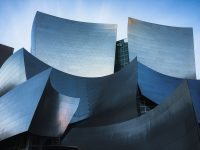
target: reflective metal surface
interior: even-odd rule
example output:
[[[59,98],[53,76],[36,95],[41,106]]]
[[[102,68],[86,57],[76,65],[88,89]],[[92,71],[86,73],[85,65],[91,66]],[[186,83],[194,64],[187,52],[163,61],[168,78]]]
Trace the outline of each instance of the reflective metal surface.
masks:
[[[167,97],[169,97],[174,90],[183,82],[183,79],[179,78],[176,78],[164,75],[157,72],[147,67],[140,63],[138,63],[138,84],[141,92],[143,96],[144,96],[156,103],[159,104],[164,101]],[[192,80],[188,79],[189,87],[189,88],[194,106],[196,114],[196,116],[198,120],[199,123],[200,121],[200,99],[199,101],[200,95],[200,81],[198,80]]]
[[[178,87],[183,80],[179,78],[175,78],[164,75],[157,72],[153,70],[138,62],[138,84],[142,94],[143,95],[154,102],[158,104],[159,104],[169,96],[170,96],[173,91]]]
[[[13,48],[0,44],[0,68],[4,62],[5,62],[7,58],[13,54],[13,52],[14,48]]]
[[[5,123],[0,134],[1,139],[26,131],[28,131],[34,134],[44,136],[50,136],[54,137],[62,135],[69,124],[89,118],[100,118],[97,120],[93,119],[93,125],[97,124],[102,120],[101,124],[109,124],[119,122],[136,117],[138,115],[136,105],[137,75],[137,61],[135,60],[128,65],[118,73],[103,77],[95,78],[87,78],[70,75],[59,71],[55,69],[51,69],[48,74],[48,80],[45,84],[38,79],[40,77],[42,81],[43,72],[38,74],[40,72],[49,66],[40,61],[25,50],[21,50],[11,57],[4,65],[8,70],[10,66],[15,65],[19,67],[19,71],[24,78],[20,80],[13,76],[15,82],[9,82],[14,83],[12,89],[0,98],[3,99],[12,92],[12,105],[16,105],[14,101],[18,100],[18,96],[22,96],[21,100],[14,110],[12,106],[6,107],[7,102],[2,103],[3,111],[7,110],[12,116],[18,107],[18,109],[24,106],[23,103],[26,98],[31,101],[26,105],[30,105],[22,112],[29,114],[28,112],[34,109],[34,113],[29,116],[27,120],[22,117],[18,112],[16,118],[13,118],[3,114],[2,117],[10,118],[8,123],[18,119],[22,119],[24,125],[18,124],[19,126],[14,125],[16,130],[10,134],[4,133],[4,130],[12,131],[12,128],[5,128]],[[19,93],[15,92],[19,87],[23,88],[25,85],[25,88],[31,87],[28,91],[21,89]],[[35,90],[36,86],[38,90],[44,86],[43,90],[30,92],[32,85]],[[39,103],[36,105],[28,104],[34,100]],[[36,98],[31,97],[34,93],[34,96],[41,95]],[[104,119],[106,115],[102,116],[105,113],[109,119]],[[115,112],[116,117],[113,116],[113,112]],[[1,134],[6,134],[6,136],[1,136]],[[122,110],[119,112],[115,111],[117,110]],[[13,112],[8,110],[13,109]],[[15,62],[21,62],[19,64]],[[21,125],[22,129],[19,129]]]
[[[197,124],[188,86],[185,80],[175,91],[171,96],[166,99],[164,103],[140,117],[115,124],[105,126],[88,128],[83,127],[80,125],[73,128],[69,131],[65,138],[62,142],[63,145],[68,146],[76,146],[82,150],[109,150],[113,149],[118,150],[126,150],[130,149],[145,150],[175,150],[200,150],[200,139],[199,128]]]
[[[34,134],[42,136],[55,137],[59,137],[63,134],[69,123],[78,106],[79,102],[79,98],[73,98],[60,94],[52,88],[49,78],[52,69],[49,69],[37,75],[25,82],[15,88],[0,98],[0,115],[1,113],[0,120],[1,120],[0,125],[0,140],[19,134],[23,132],[28,131]]]
[[[72,117],[76,111],[78,107],[80,99],[67,96],[61,94],[57,91],[51,86],[50,80],[49,80],[44,91],[39,104],[32,120],[29,130],[32,133],[43,136],[54,137],[58,137],[62,136],[68,125],[69,124]]]
[[[24,83],[18,86],[0,98],[0,140],[10,137],[23,132],[28,131],[28,129],[36,109],[41,97],[47,81],[49,76],[50,70],[48,70],[41,73]]]
[[[26,75],[24,66],[23,51],[19,51],[7,59],[7,60],[2,66],[0,70],[0,96],[1,96],[7,92],[15,87],[15,86],[20,84],[26,80]]]
[[[24,82],[28,79],[41,72],[48,68],[48,65],[45,64],[40,61],[36,58],[34,57],[24,49],[23,48],[19,50],[7,59],[0,69],[0,96],[4,95],[6,93],[18,85]]]
[[[32,34],[31,53],[44,62],[53,67],[61,71],[75,75],[87,77],[95,77],[104,76],[110,74],[114,72],[114,60],[115,56],[116,34],[117,25],[108,24],[88,23],[69,20],[56,17],[39,12],[37,12],[33,24],[32,30]]]
[[[128,23],[128,34],[129,54],[130,60],[134,59],[137,56],[138,61],[156,71],[166,75],[176,77],[183,78],[192,79],[196,78],[195,63],[194,53],[193,36],[193,32],[192,28],[173,27],[155,24],[150,23],[129,18]]]
[[[112,117],[106,121],[101,123],[107,123],[116,122],[129,118],[133,118],[138,116],[137,108],[136,103],[137,78],[137,61],[135,60],[128,65],[123,69],[118,72],[118,73],[103,77],[95,78],[86,78],[69,75],[56,70],[53,70],[51,74],[51,82],[53,87],[58,91],[63,94],[71,97],[75,97],[80,98],[80,103],[78,108],[76,112],[71,121],[71,124],[75,122],[80,121],[89,117],[96,116],[102,113],[110,114]],[[113,116],[112,111],[122,110],[123,110],[120,115]]]

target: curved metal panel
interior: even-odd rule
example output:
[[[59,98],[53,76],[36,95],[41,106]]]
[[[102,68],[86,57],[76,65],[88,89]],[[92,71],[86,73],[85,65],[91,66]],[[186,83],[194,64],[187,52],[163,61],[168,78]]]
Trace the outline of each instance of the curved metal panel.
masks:
[[[105,113],[110,113],[110,116],[112,116],[114,111],[112,110],[123,110],[116,117],[111,117],[107,120],[101,119],[99,120],[103,120],[102,124],[109,124],[115,122],[121,122],[125,120],[130,119],[137,116],[136,100],[137,78],[137,61],[135,60],[123,69],[117,73],[108,76],[96,78],[88,78],[75,76],[64,73],[54,69],[51,71],[49,80],[44,90],[38,106],[33,118],[30,128],[30,132],[43,136],[61,136],[67,126],[69,122],[72,123],[85,119],[89,117],[95,117],[97,118]],[[44,64],[36,58],[27,52],[23,50],[20,52],[20,60],[24,59],[25,67],[26,72],[22,72],[27,76],[30,77],[44,69],[49,66]],[[77,104],[80,99],[80,105]],[[76,110],[75,116],[73,115]],[[77,106],[78,108],[76,112]],[[72,115],[73,117],[71,121]]]
[[[138,63],[138,84],[140,88],[142,95],[143,95],[154,102],[158,104],[159,104],[169,96],[170,96],[173,91],[180,85],[183,80],[182,79],[170,77],[159,73],[151,69],[140,63]]]
[[[52,87],[56,90],[61,94],[73,98],[80,98],[80,104],[77,111],[70,122],[73,123],[85,119],[94,115],[98,115],[105,112],[112,114],[112,110],[110,113],[110,109],[123,109],[126,115],[122,113],[117,117],[112,117],[108,122],[123,120],[129,118],[135,117],[138,115],[136,105],[137,76],[137,61],[135,60],[123,69],[117,73],[108,76],[95,78],[88,78],[75,76],[61,72],[57,70],[53,69],[50,76],[50,80]],[[11,82],[7,83],[5,87],[12,84],[12,88],[23,82],[27,80],[26,77],[29,78],[42,71],[49,67],[49,66],[40,61],[25,50],[20,50],[11,57],[9,58],[14,61],[8,61],[11,66],[17,65],[21,69],[25,68],[25,72],[17,71],[21,74],[20,77],[24,76],[23,80],[18,83],[18,75],[10,77],[15,79]],[[20,56],[19,60],[22,61],[23,65],[18,65],[16,58],[16,56]],[[9,70],[9,66],[5,64],[5,68]],[[113,94],[114,91],[117,94]],[[1,72],[4,73],[4,71]]]
[[[15,88],[0,98],[0,115],[1,113],[0,120],[1,120],[0,125],[0,140],[19,134],[23,132],[28,131],[34,134],[43,136],[54,137],[59,137],[63,134],[67,127],[70,121],[78,106],[79,102],[79,98],[74,98],[67,96],[61,94],[52,88],[49,78],[52,69],[49,69],[37,75],[25,82]]]
[[[0,44],[0,68],[9,56],[10,57],[13,53],[14,48],[13,48]]]
[[[118,72],[114,74],[108,76],[96,78],[86,78],[69,75],[56,70],[52,70],[51,77],[50,76],[51,82],[53,87],[62,94],[67,96],[80,98],[80,103],[78,108],[76,112],[71,121],[71,124],[75,122],[80,121],[89,117],[96,116],[106,112],[123,109],[122,114],[115,117],[114,116],[107,121],[107,123],[114,121],[118,121],[123,120],[129,118],[129,119],[138,116],[137,108],[136,103],[137,78],[137,60],[134,60],[128,65],[124,68]]]
[[[41,97],[47,81],[48,81],[50,70],[46,70],[26,82],[25,82],[9,92],[0,98],[0,140],[2,140],[15,135],[23,132],[28,131],[29,126],[36,109]]]
[[[111,150],[109,149],[122,150],[134,149],[141,150],[156,150],[154,149],[165,150],[173,149],[182,150],[200,150],[200,138],[199,129],[196,120],[189,91],[187,85],[186,81],[178,87],[175,92],[160,105],[154,109],[141,116],[122,123],[115,124],[99,127],[92,127],[86,128],[81,126],[81,125],[71,129],[68,133],[65,138],[62,142],[63,145],[70,146],[76,146],[83,150],[93,150],[91,149],[100,150]]]
[[[20,84],[25,81],[26,81],[26,75],[24,65],[23,51],[21,50],[19,51],[7,59],[7,60],[2,66],[0,70],[0,96],[1,96],[6,93],[10,90],[14,88],[15,86]]]
[[[78,107],[80,98],[75,98],[63,95],[56,91],[51,85],[50,81],[48,81],[48,82],[42,96],[36,111],[35,113],[29,129],[30,132],[41,136],[55,137],[59,137],[63,134],[67,127],[70,122],[71,119]]]
[[[24,55],[24,62],[26,74],[26,78],[29,79],[35,75],[36,75],[41,72],[49,68],[51,66],[49,66],[35,57],[32,56],[29,52],[24,49],[23,51]]]
[[[31,53],[44,62],[53,67],[61,71],[75,75],[89,77],[93,77],[104,76],[110,74],[114,72],[114,60],[115,56],[116,34],[117,25],[108,24],[88,23],[69,20],[56,17],[39,12],[37,12],[33,24],[32,30],[32,34]]]
[[[156,103],[159,104],[163,101],[168,97],[169,97],[174,90],[180,85],[183,80],[184,79],[178,78],[176,78],[164,75],[157,72],[147,67],[140,63],[138,63],[138,84],[142,94],[144,96]],[[198,118],[198,122],[200,122],[200,100],[199,102],[200,94],[200,81],[198,80],[187,80],[189,84],[189,88],[194,106],[197,118]]]
[[[196,115],[198,119],[199,124],[200,122],[200,80],[188,80],[189,87],[191,96],[193,101],[195,112],[196,110]]]
[[[49,68],[49,66],[45,64],[36,58],[34,57],[24,49],[23,48],[19,50],[10,57],[7,60],[3,65],[0,70],[0,96],[4,95],[6,93],[18,85],[24,82],[35,75]]]
[[[128,23],[128,34],[129,54],[130,60],[134,59],[137,56],[138,61],[156,71],[166,75],[176,77],[183,78],[192,79],[196,78],[195,63],[194,52],[193,37],[193,33],[192,28],[173,27],[155,24],[150,23],[129,18]]]

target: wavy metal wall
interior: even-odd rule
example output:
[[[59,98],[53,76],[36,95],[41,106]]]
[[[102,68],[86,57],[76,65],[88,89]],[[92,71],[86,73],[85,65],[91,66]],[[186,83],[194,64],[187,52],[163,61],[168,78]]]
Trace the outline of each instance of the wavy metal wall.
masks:
[[[152,69],[163,74],[170,76],[182,78],[187,79],[192,79],[196,78],[195,63],[194,51],[193,38],[193,32],[192,28],[173,27],[155,24],[137,20],[135,19],[129,18],[128,23],[128,34],[129,54],[130,60],[134,59],[137,56],[138,61]]]
[[[96,77],[108,75],[114,73],[115,44],[116,46],[116,25],[108,24],[88,23],[69,20],[56,17],[48,15],[43,13],[37,12],[33,23],[32,32],[32,37],[31,50],[32,54],[49,65],[63,72],[75,75],[87,77]]]
[[[67,146],[75,146],[83,150],[93,150],[91,149],[100,150],[108,150],[112,149],[119,150],[125,149],[150,150],[170,150],[174,149],[181,150],[199,150],[200,146],[199,137],[200,137],[198,124],[197,124],[188,86],[187,82],[185,80],[173,93],[170,97],[165,100],[165,102],[160,105],[156,108],[140,117],[122,122],[105,126],[95,127],[86,127],[79,125],[71,128],[62,143]]]

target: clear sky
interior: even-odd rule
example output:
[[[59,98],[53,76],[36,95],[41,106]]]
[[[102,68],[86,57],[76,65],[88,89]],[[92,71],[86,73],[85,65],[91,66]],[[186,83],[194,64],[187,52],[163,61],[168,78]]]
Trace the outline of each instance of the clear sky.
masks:
[[[132,17],[138,19],[155,23],[172,26],[185,27],[193,27],[196,61],[197,77],[200,78],[200,0],[0,0],[0,43],[10,46],[15,48],[15,51],[24,46],[28,50],[30,50],[31,32],[32,24],[36,11],[40,11],[46,13],[60,17],[80,21],[90,22],[109,23],[113,23],[118,24],[118,28],[117,39],[127,38],[127,25],[128,17]]]

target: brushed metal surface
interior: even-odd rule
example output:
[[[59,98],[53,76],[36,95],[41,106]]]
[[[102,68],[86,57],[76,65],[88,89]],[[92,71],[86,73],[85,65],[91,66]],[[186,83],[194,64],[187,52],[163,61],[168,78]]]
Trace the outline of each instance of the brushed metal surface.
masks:
[[[20,96],[24,96],[23,98],[30,95],[30,101],[32,100],[31,96],[34,95],[41,94],[41,96],[38,100],[38,105],[30,109],[36,109],[34,115],[35,116],[29,116],[29,122],[31,117],[32,117],[30,125],[26,124],[26,129],[29,126],[28,131],[34,134],[42,136],[61,136],[67,127],[69,123],[74,123],[81,120],[96,116],[100,114],[107,113],[107,114],[111,112],[110,116],[113,116],[112,112],[119,109],[123,110],[115,118],[114,115],[111,119],[103,120],[102,124],[109,124],[115,122],[120,122],[138,116],[136,105],[137,76],[137,60],[133,61],[118,73],[103,77],[91,78],[79,77],[64,73],[52,68],[49,74],[48,82],[44,85],[38,80],[34,80],[37,76],[41,76],[39,72],[50,67],[39,60],[25,50],[21,50],[10,58],[12,61],[8,61],[10,65],[6,65],[8,70],[10,66],[17,64],[17,65],[24,76],[23,80],[19,84],[15,81],[18,81],[17,77],[14,78],[14,82],[9,83],[16,83],[11,90],[1,97],[2,99],[10,93],[13,93],[12,97],[13,103],[18,97],[18,93],[11,92],[25,85],[27,89],[30,81],[31,86],[36,87],[40,85],[45,87],[43,91],[39,91],[28,93],[23,89],[19,93],[22,92]],[[16,127],[16,132],[8,136],[23,132]],[[18,108],[23,107],[23,102],[19,101]],[[12,117],[4,115],[10,119],[10,122],[15,121]],[[20,62],[24,65],[19,65],[15,62]],[[6,106],[3,110],[8,109],[7,112],[10,111]],[[2,106],[6,105],[6,101]],[[21,116],[17,116],[19,120]],[[20,114],[17,111],[16,114]],[[27,131],[24,128],[23,131]],[[13,114],[12,110],[10,113]],[[35,97],[33,97],[34,101]]]
[[[193,36],[193,32],[192,28],[173,27],[155,24],[142,21],[131,18],[129,18],[128,23],[128,34],[129,54],[130,60],[134,59],[137,56],[138,61],[152,69],[163,74],[170,76],[187,79],[195,79],[196,77],[195,65],[194,50]]]
[[[135,59],[128,65],[124,68],[118,72],[114,74],[102,77],[94,78],[89,78],[79,77],[67,74],[56,70],[52,70],[51,77],[50,76],[51,82],[53,87],[62,94],[72,97],[80,98],[80,103],[78,108],[76,112],[71,121],[73,123],[80,121],[89,117],[95,116],[103,113],[111,111],[111,115],[113,110],[117,110],[124,109],[123,114],[124,112],[128,115],[122,115],[114,116],[105,122],[103,123],[108,123],[122,120],[126,118],[132,118],[138,116],[136,101],[137,79],[137,60]]]
[[[54,137],[58,137],[62,136],[68,125],[69,124],[72,117],[76,111],[78,107],[80,99],[67,96],[61,94],[52,87],[49,79],[38,106],[31,123],[29,128],[29,132],[42,136]]]
[[[63,145],[68,146],[76,146],[82,150],[103,150],[101,149],[108,150],[112,149],[119,150],[126,150],[130,149],[145,150],[170,150],[174,149],[179,150],[200,150],[200,137],[198,124],[197,124],[188,86],[187,81],[184,81],[173,93],[170,97],[169,97],[161,104],[154,109],[139,117],[120,123],[105,126],[97,127],[92,127],[84,128],[80,127],[72,128],[68,133],[65,138],[62,142]]]
[[[156,103],[159,104],[163,101],[169,96],[170,96],[173,91],[180,85],[183,80],[184,79],[170,77],[163,74],[157,72],[138,62],[138,84],[142,94],[143,95],[151,100]]]
[[[95,77],[104,76],[110,74],[114,72],[114,61],[115,55],[116,35],[116,31],[117,25],[109,24],[88,23],[75,21],[64,19],[49,15],[39,12],[37,12],[33,23],[32,32],[31,53],[44,62],[53,67],[61,71],[75,75],[87,77]]]
[[[49,66],[43,63],[36,58],[32,56],[31,55],[31,54],[24,49],[22,48],[8,58],[5,63],[4,63],[0,69],[0,96],[4,95],[6,93],[17,86],[18,85],[24,82],[32,77],[37,74],[43,71],[48,68],[49,68]]]
[[[36,109],[41,97],[47,81],[48,81],[50,70],[47,70],[18,86],[0,98],[0,141],[7,138],[23,132],[28,131],[28,129]]]
[[[142,95],[143,95],[154,102],[158,104],[162,103],[166,98],[170,96],[173,92],[181,83],[185,79],[171,77],[157,72],[138,62],[138,85],[141,91]],[[198,80],[187,79],[189,86],[189,88],[193,103],[198,121],[199,123],[200,121],[200,99],[199,101],[200,95],[200,81]]]
[[[0,120],[1,118],[0,127],[0,140],[2,140],[21,133],[28,131],[36,135],[52,137],[59,137],[63,134],[69,123],[78,106],[79,102],[79,98],[74,98],[67,96],[61,94],[52,88],[49,77],[52,69],[51,68],[42,72],[25,82],[15,88],[0,98],[0,115],[1,113]]]

